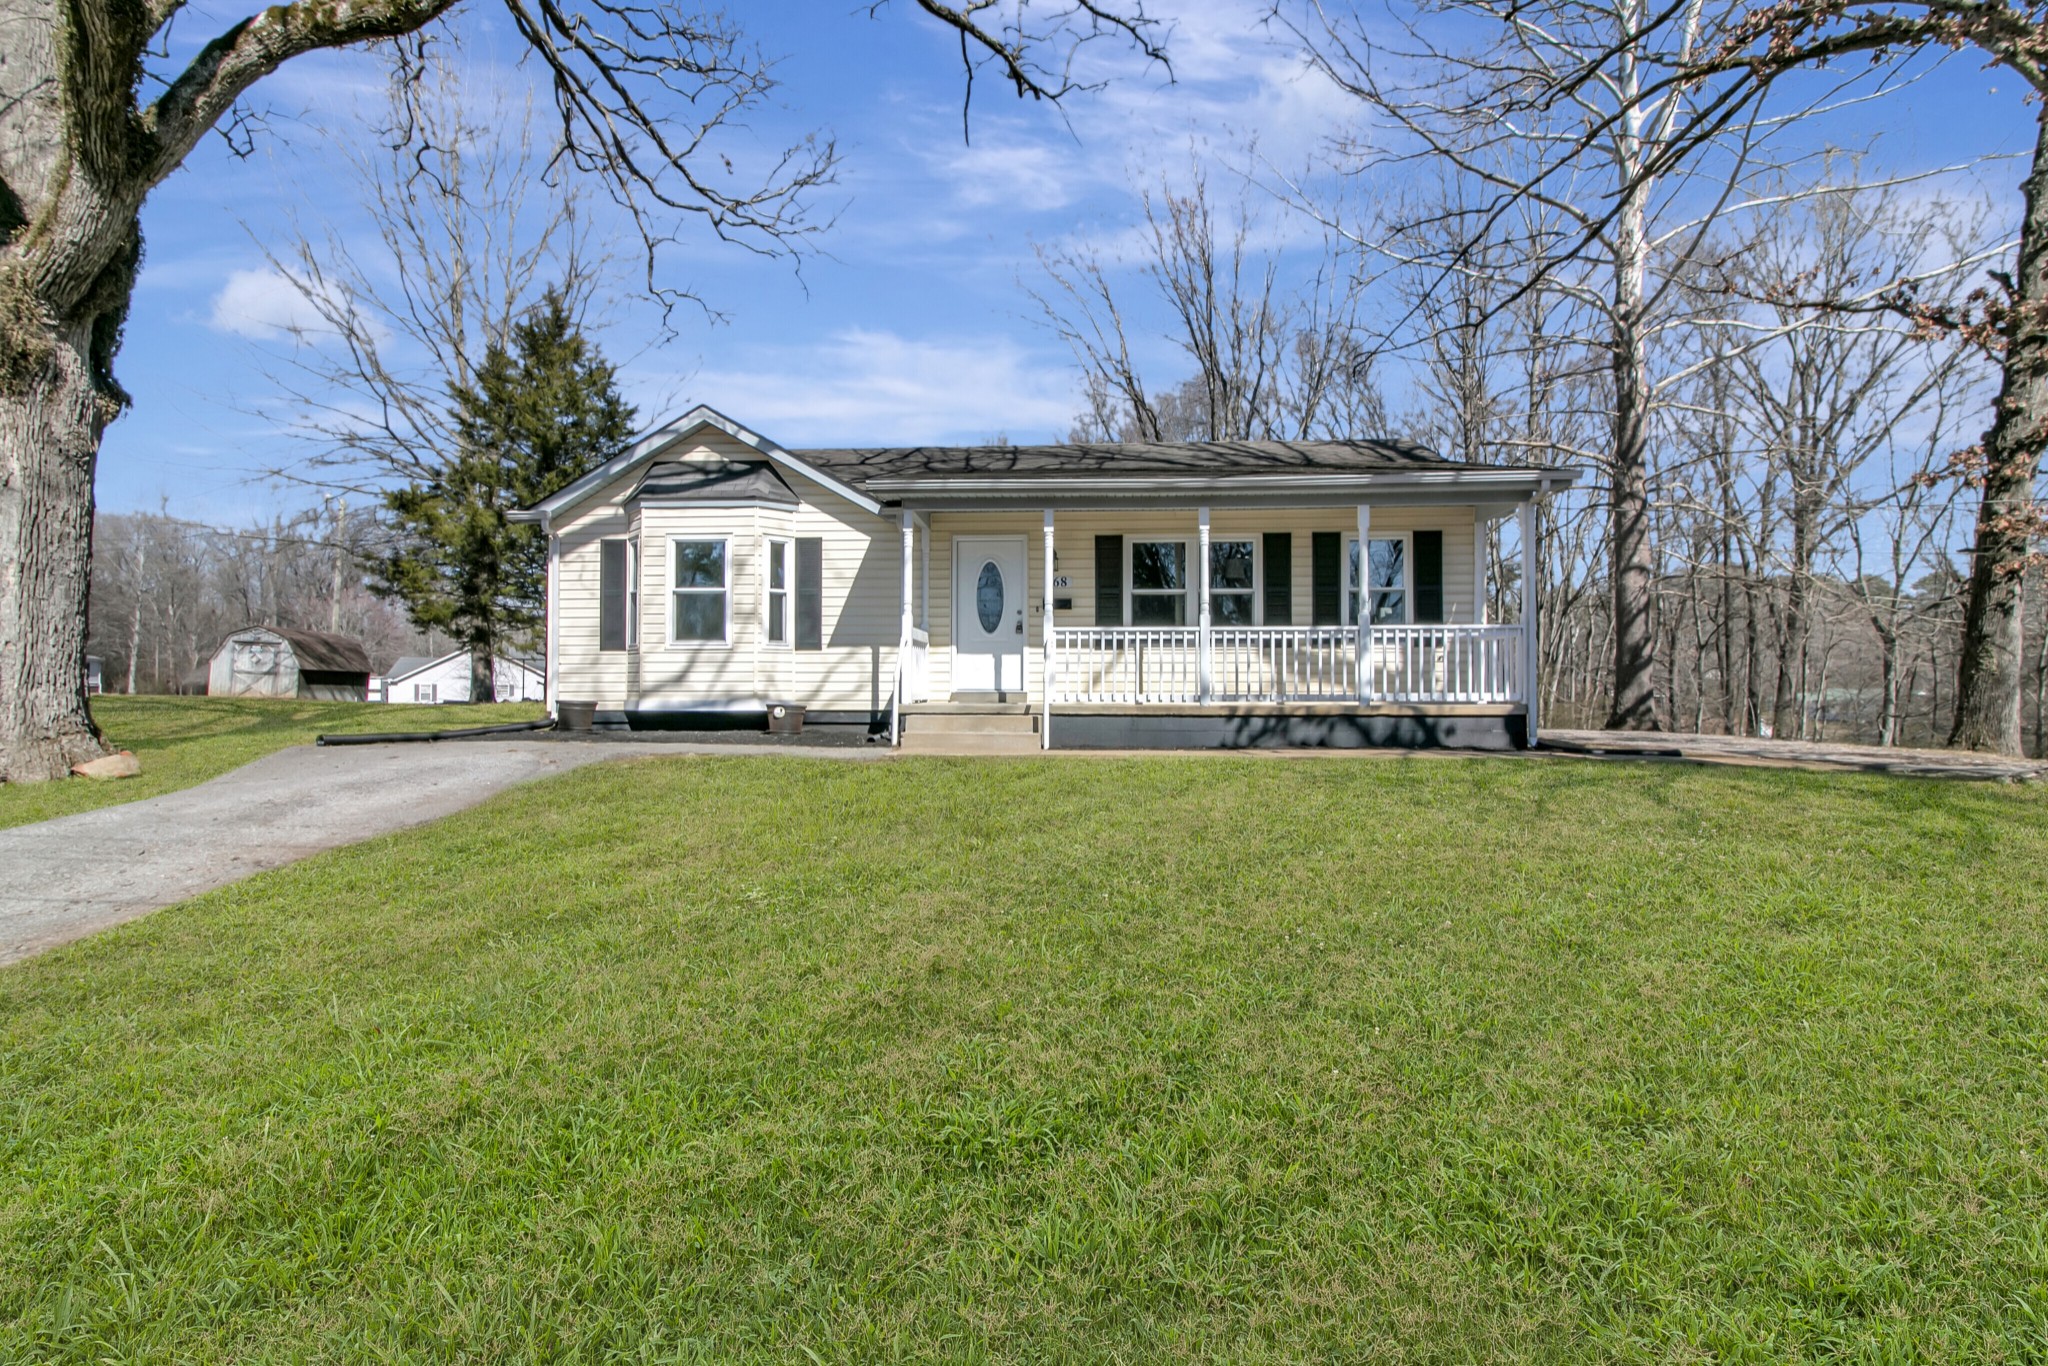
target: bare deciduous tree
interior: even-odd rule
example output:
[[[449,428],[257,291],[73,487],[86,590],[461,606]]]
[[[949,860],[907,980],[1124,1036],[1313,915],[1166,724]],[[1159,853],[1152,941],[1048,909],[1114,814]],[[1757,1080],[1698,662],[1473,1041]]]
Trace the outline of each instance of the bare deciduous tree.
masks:
[[[291,0],[237,19],[184,64],[170,62],[162,35],[187,8],[178,0],[119,5],[103,0],[0,0],[8,99],[0,104],[0,465],[0,781],[45,780],[103,749],[82,695],[95,463],[102,431],[127,402],[113,368],[141,254],[140,212],[146,199],[265,76],[307,53],[417,35],[453,11],[453,0]],[[771,69],[730,19],[671,0],[596,0],[568,9],[551,0],[502,0],[513,27],[547,78],[557,117],[556,161],[596,178],[636,220],[650,255],[686,223],[767,252],[785,251],[808,230],[805,193],[829,176],[836,156],[829,143],[800,143],[774,164],[736,182],[709,170],[725,164],[719,133],[772,89]],[[1056,100],[1072,90],[1075,46],[1105,35],[1164,60],[1140,0],[1067,0],[993,8],[984,0],[918,0],[919,8],[957,30],[969,69],[992,62],[1020,93]]]

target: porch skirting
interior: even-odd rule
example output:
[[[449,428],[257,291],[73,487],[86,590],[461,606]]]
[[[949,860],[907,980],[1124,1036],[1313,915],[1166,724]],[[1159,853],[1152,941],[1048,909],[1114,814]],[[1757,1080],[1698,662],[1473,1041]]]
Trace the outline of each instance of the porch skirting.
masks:
[[[1051,730],[1051,749],[1340,748],[1440,748],[1505,751],[1527,748],[1527,718],[1520,704],[1490,704],[1418,706],[1394,704],[1252,704],[1160,705],[1069,704],[1055,708]]]

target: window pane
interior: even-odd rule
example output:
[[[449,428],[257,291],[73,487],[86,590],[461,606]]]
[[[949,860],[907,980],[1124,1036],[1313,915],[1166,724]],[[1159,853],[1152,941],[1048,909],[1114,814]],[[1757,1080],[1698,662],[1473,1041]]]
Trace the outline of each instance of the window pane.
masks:
[[[786,643],[786,593],[771,593],[768,603],[768,640],[772,643]]]
[[[1211,604],[1212,622],[1217,625],[1240,626],[1254,626],[1254,596],[1249,593],[1212,593]]]
[[[983,564],[977,579],[975,604],[977,620],[984,634],[994,634],[1001,625],[1005,598],[1003,579],[999,568],[992,559]]]
[[[1400,540],[1376,540],[1371,541],[1371,588],[1405,588],[1405,542]]]
[[[675,640],[722,641],[725,635],[725,596],[717,592],[678,592],[674,594]]]
[[[1132,617],[1134,626],[1177,626],[1186,624],[1186,596],[1182,593],[1163,593],[1141,594],[1134,593],[1132,599]]]
[[[1132,585],[1134,590],[1155,590],[1186,589],[1185,546],[1177,542],[1135,542],[1132,546]]]
[[[771,542],[769,547],[770,563],[770,588],[779,590],[786,588],[787,558],[788,544],[784,542]]]
[[[1253,543],[1247,541],[1211,543],[1211,589],[1220,591],[1239,590],[1249,591],[1255,587]]]
[[[1378,623],[1386,623],[1397,624],[1406,621],[1405,594],[1400,591],[1387,591],[1383,590],[1374,592],[1374,603],[1373,622]]]
[[[721,541],[679,541],[674,543],[675,565],[674,585],[678,588],[722,588],[725,584],[725,543]]]

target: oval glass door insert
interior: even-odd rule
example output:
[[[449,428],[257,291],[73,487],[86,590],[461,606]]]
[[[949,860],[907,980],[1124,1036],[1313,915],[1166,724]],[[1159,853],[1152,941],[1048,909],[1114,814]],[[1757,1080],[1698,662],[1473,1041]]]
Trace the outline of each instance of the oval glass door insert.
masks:
[[[985,634],[994,634],[1001,624],[1004,601],[1004,587],[1002,575],[996,563],[991,559],[983,564],[978,577],[976,593],[976,610],[979,623]]]

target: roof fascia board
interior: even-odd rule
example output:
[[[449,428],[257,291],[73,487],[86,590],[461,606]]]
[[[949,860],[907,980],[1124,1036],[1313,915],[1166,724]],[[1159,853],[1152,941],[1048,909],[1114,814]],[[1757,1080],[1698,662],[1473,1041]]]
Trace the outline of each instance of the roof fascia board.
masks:
[[[1325,471],[1279,474],[1189,476],[1185,475],[1064,475],[1011,478],[974,475],[875,479],[869,485],[879,493],[910,499],[949,495],[1014,499],[1067,495],[1121,498],[1151,494],[1221,495],[1244,494],[1384,491],[1465,487],[1495,491],[1505,488],[1539,491],[1552,485],[1565,486],[1575,481],[1578,471],[1570,469],[1525,469],[1513,468],[1432,471]]]
[[[638,506],[648,509],[665,510],[702,508],[707,509],[750,509],[792,512],[800,505],[760,498],[710,500],[672,497],[644,498],[635,500]]]
[[[1361,503],[1382,506],[1471,506],[1485,509],[1490,516],[1506,515],[1520,501],[1544,493],[1539,480],[1520,485],[1397,487],[1304,488],[1237,491],[1150,490],[1119,494],[1093,490],[1014,490],[1002,494],[936,493],[903,496],[898,505],[913,512],[1018,511],[1043,507],[1073,511],[1130,511],[1148,508],[1190,508],[1202,506],[1243,509],[1354,507]]]

